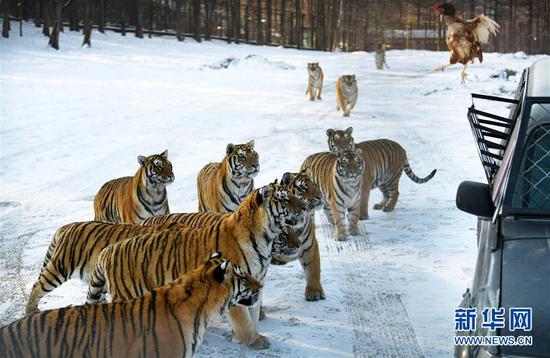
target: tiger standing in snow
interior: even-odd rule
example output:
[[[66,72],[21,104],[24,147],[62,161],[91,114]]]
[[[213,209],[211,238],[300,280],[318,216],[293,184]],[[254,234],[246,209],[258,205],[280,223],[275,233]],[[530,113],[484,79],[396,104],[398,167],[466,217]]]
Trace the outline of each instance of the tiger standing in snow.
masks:
[[[199,202],[198,212],[232,212],[237,209],[245,197],[251,193],[254,189],[254,182],[253,178],[258,174],[260,166],[259,165],[258,153],[254,150],[254,142],[253,140],[245,144],[228,144],[226,148],[226,155],[220,163],[209,163],[200,170],[197,177],[198,202]]]
[[[169,209],[166,186],[172,183],[175,179],[172,169],[172,165],[168,158],[168,152],[166,149],[163,153],[146,157],[141,155],[137,157],[140,167],[133,177],[124,177],[112,180],[104,184],[94,198],[94,204],[95,220],[115,223],[138,224],[145,219],[153,216],[169,214]]]
[[[318,63],[308,63],[307,69],[308,71],[308,85],[307,89],[306,94],[309,94],[309,98],[312,102],[316,99],[321,100],[321,96],[323,84],[324,75],[322,70]]]
[[[385,212],[393,211],[397,202],[399,195],[399,181],[403,171],[414,182],[418,184],[422,184],[432,179],[436,172],[436,168],[425,178],[418,178],[411,169],[408,161],[406,152],[402,146],[395,142],[387,139],[382,139],[366,141],[355,144],[352,134],[353,129],[350,127],[345,130],[328,129],[326,132],[330,151],[337,152],[358,148],[362,150],[362,156],[365,162],[365,169],[361,191],[361,200],[360,219],[364,220],[368,219],[368,204],[370,191],[375,188],[379,188],[383,195],[382,201],[374,205],[374,210],[382,210]]]
[[[144,294],[131,301],[96,305],[73,306],[45,311],[31,315],[0,328],[0,351],[3,358],[20,357],[114,357],[118,358],[139,357],[192,357],[201,343],[208,323],[215,317],[224,313],[227,309],[237,306],[249,307],[255,304],[259,299],[261,284],[237,265],[221,258],[221,254],[216,252],[203,264],[174,281]]]
[[[358,94],[358,89],[355,75],[342,75],[338,80],[336,85],[337,95],[337,110],[341,110],[344,117],[348,117],[351,111],[355,106],[357,100]]]

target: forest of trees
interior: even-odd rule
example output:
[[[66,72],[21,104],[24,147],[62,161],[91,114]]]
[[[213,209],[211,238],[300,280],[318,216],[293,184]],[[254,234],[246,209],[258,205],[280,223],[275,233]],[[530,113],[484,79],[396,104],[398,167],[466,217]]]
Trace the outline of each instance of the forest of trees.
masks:
[[[442,50],[446,49],[444,40],[446,28],[434,15],[431,8],[435,0],[413,0],[407,1],[385,0],[135,0],[2,0],[2,33],[3,37],[22,36],[22,21],[31,21],[40,28],[52,47],[59,48],[59,33],[63,31],[83,31],[83,45],[91,45],[93,28],[99,32],[116,31],[125,36],[131,34],[136,37],[164,35],[174,36],[181,42],[187,37],[200,41],[215,38],[237,43],[241,42],[257,44],[332,51],[338,49],[345,51],[365,50],[372,52],[381,41],[397,49],[404,48]],[[492,38],[487,50],[503,52],[523,51],[529,53],[550,53],[550,0],[465,0],[452,2],[467,19],[483,13],[493,18],[500,24],[501,30],[497,38]]]

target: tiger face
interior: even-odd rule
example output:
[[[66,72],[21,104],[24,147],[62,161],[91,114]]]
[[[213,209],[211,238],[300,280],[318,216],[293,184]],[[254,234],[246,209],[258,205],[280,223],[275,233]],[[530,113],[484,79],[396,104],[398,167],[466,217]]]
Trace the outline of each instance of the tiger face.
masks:
[[[274,242],[272,248],[272,258],[271,263],[278,265],[283,265],[298,258],[300,253],[299,249],[301,245],[301,242],[298,237],[294,231],[291,227],[287,227],[279,236]]]
[[[275,182],[261,188],[258,192],[256,199],[258,205],[263,205],[267,213],[268,221],[269,226],[275,229],[276,231],[281,232],[288,226],[293,226],[304,220],[307,212],[307,204],[291,193],[289,187],[278,184],[276,180]]]
[[[227,157],[232,176],[236,178],[250,178],[255,177],[258,173],[260,168],[258,154],[254,149],[254,140],[252,140],[245,144],[234,144],[230,143],[227,145],[226,152]]]
[[[306,203],[308,210],[313,211],[320,209],[323,203],[324,197],[319,187],[311,178],[310,173],[310,169],[307,168],[298,173],[292,173],[288,172],[284,174],[280,184],[289,186],[291,193]]]
[[[307,69],[309,74],[312,75],[316,73],[320,67],[318,62],[316,63],[308,63],[307,65]]]
[[[364,171],[365,164],[362,155],[362,150],[358,148],[354,150],[347,150],[336,153],[337,156],[336,167],[337,174],[342,177],[350,179],[356,179],[359,177],[361,177]]]
[[[336,152],[348,150],[354,150],[355,146],[354,140],[352,136],[353,128],[349,127],[345,130],[329,129],[328,128],[326,132],[328,145],[331,152]]]
[[[345,75],[341,76],[342,81],[342,85],[349,89],[357,86],[356,79],[356,75]]]
[[[143,169],[147,178],[151,183],[156,184],[168,185],[174,181],[175,177],[172,170],[172,163],[168,159],[168,150],[166,150],[160,154],[156,155],[152,155],[147,157],[143,156],[138,156],[138,161],[140,165]]]
[[[241,267],[229,261],[222,259],[222,254],[216,251],[210,258],[205,265],[205,272],[202,276],[210,275],[217,283],[221,284],[225,283],[229,285],[232,293],[229,299],[229,308],[235,305],[252,306],[258,301],[262,286],[259,281],[254,278],[250,275],[243,271]]]

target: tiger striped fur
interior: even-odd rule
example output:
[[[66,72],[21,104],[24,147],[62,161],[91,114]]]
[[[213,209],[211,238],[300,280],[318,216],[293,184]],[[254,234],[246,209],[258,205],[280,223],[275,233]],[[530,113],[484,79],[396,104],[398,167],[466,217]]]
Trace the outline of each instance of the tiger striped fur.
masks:
[[[97,305],[74,306],[40,312],[26,317],[0,329],[0,350],[3,358],[18,357],[115,357],[119,358],[136,357],[192,357],[201,343],[207,325],[210,320],[236,304],[250,306],[258,300],[261,286],[258,281],[243,272],[239,266],[222,259],[220,253],[215,253],[207,262],[173,282],[149,292],[131,301]]]
[[[342,75],[337,81],[336,87],[337,93],[337,110],[341,110],[344,117],[348,117],[351,111],[355,106],[357,100],[358,94],[358,89],[355,75]]]
[[[410,167],[406,153],[402,146],[395,142],[387,139],[381,139],[361,142],[356,145],[351,134],[353,130],[350,126],[345,131],[332,129],[326,130],[329,149],[334,152],[356,148],[361,148],[366,167],[363,177],[361,193],[361,200],[360,219],[364,220],[368,219],[368,204],[370,191],[375,188],[379,188],[383,195],[382,201],[374,205],[373,209],[389,212],[394,210],[399,196],[399,181],[403,171],[414,183],[423,184],[433,178],[437,170],[435,169],[427,176],[423,178],[417,177]]]
[[[221,251],[227,259],[241,266],[247,273],[263,282],[270,262],[273,240],[287,225],[293,225],[306,214],[306,204],[289,193],[285,187],[277,184],[271,184],[251,193],[236,211],[214,225],[200,229],[184,230],[174,230],[142,235],[110,246],[103,250],[98,259],[92,277],[87,301],[93,303],[99,300],[106,287],[114,301],[129,300],[165,283],[194,268],[212,251]],[[266,337],[259,335],[258,331],[259,309],[255,306],[249,310],[236,307],[230,310],[235,340],[259,349],[268,347],[269,343]]]
[[[199,171],[197,178],[197,183],[199,207],[198,212],[231,212],[237,209],[245,197],[253,191],[254,187],[253,177],[257,175],[259,171],[258,153],[254,149],[254,142],[253,140],[245,144],[228,144],[226,150],[226,155],[221,163],[209,163]]]
[[[71,278],[77,278],[88,283],[91,272],[102,249],[112,244],[132,237],[165,229],[186,228],[185,224],[169,223],[148,227],[137,225],[108,223],[93,221],[91,222],[78,222],[65,225],[56,231],[48,248],[39,277],[33,286],[26,308],[26,314],[34,313],[41,298]]]
[[[306,158],[301,167],[301,170],[309,169],[313,180],[320,188],[325,197],[324,207],[323,208],[328,221],[336,226],[336,230],[335,234],[338,241],[346,240],[348,235],[344,223],[345,217],[347,211],[349,223],[349,234],[354,235],[359,234],[358,222],[359,216],[359,204],[361,183],[365,165],[360,148],[336,153],[328,152],[316,153]]]
[[[174,181],[174,176],[171,163],[168,159],[168,153],[166,149],[163,153],[147,157],[137,156],[140,167],[133,177],[123,177],[109,181],[102,186],[94,199],[95,220],[100,221],[119,223],[136,224],[149,217],[168,214],[169,208],[166,190],[166,186]]]
[[[306,94],[309,94],[309,98],[312,102],[316,99],[321,100],[321,96],[323,84],[324,75],[322,70],[318,63],[308,63],[307,67],[308,75],[308,85],[307,89]]]

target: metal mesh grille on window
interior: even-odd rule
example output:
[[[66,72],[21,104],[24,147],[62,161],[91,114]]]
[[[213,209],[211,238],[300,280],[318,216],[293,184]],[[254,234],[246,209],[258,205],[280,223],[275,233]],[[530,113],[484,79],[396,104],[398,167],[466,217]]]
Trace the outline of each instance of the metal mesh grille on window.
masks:
[[[514,194],[514,206],[521,208],[550,210],[550,124],[547,119],[550,118],[550,105],[546,104],[534,104],[531,111],[530,120],[530,127],[534,129],[529,136],[524,154],[524,157]]]

